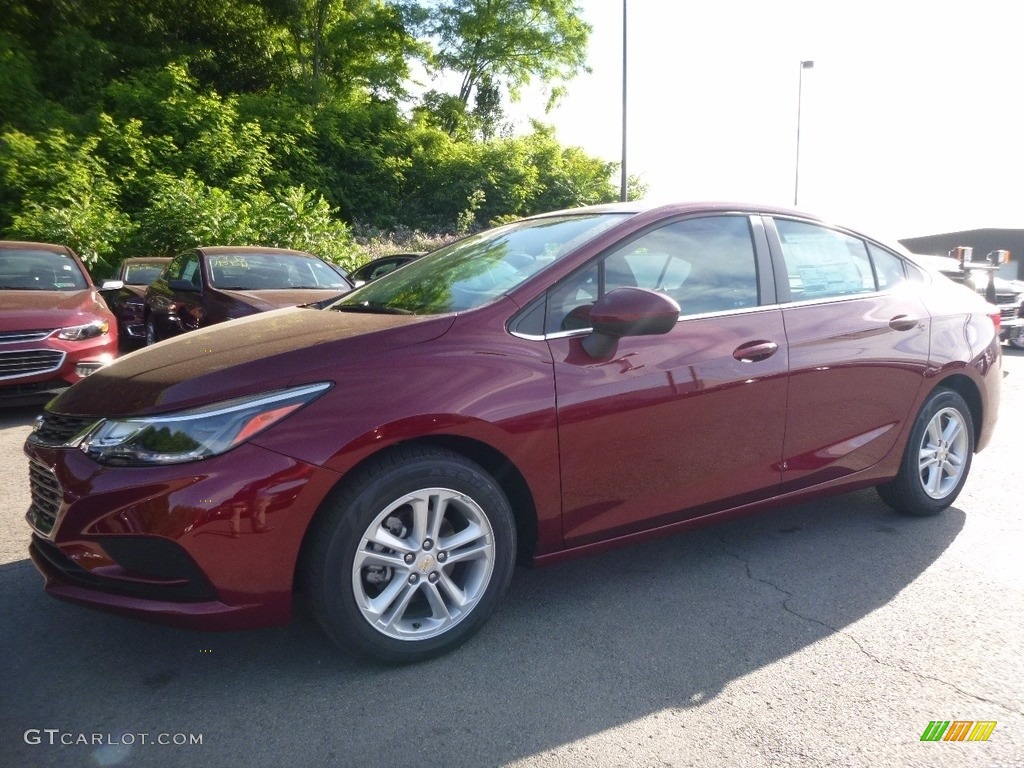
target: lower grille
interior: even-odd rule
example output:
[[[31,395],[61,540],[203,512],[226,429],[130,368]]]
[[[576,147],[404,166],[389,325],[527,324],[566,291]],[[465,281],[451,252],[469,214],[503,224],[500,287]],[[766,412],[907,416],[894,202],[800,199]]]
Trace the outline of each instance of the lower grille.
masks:
[[[1015,305],[1010,306],[1000,306],[1000,314],[1002,319],[1007,320],[1018,318],[1019,307]]]
[[[53,472],[43,464],[32,458],[29,463],[31,503],[26,517],[31,526],[43,535],[49,535],[53,530],[63,499],[63,492],[60,484]]]
[[[56,371],[61,367],[65,357],[65,353],[57,350],[26,350],[28,351],[0,352],[0,379],[7,379]]]

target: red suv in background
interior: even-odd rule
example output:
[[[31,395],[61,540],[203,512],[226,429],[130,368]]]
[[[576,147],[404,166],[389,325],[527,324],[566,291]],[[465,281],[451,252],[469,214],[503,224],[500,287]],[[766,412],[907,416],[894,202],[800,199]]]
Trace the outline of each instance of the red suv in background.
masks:
[[[56,394],[114,359],[117,353],[117,333],[114,318],[99,294],[79,257],[69,247],[42,243],[0,241],[0,405],[9,405]]]

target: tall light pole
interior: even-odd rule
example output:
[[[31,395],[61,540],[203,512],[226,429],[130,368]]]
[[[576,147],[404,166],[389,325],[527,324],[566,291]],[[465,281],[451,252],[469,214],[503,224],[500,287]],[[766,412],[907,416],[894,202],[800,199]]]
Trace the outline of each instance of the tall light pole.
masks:
[[[628,198],[627,185],[628,176],[627,171],[627,0],[623,0],[622,41],[622,133],[621,168],[620,201],[626,202]]]
[[[794,193],[794,206],[798,205],[799,175],[800,147],[801,110],[802,102],[802,75],[804,70],[813,68],[814,64],[814,60],[801,60],[799,68],[798,95],[797,129],[796,140],[796,153]]]

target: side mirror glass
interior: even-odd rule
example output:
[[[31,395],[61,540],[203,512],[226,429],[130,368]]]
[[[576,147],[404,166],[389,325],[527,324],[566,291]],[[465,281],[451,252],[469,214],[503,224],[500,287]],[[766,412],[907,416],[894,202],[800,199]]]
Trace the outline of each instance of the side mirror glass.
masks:
[[[676,302],[663,294],[640,288],[625,287],[611,291],[600,299],[590,308],[589,319],[593,332],[582,340],[583,347],[588,354],[596,358],[606,357],[614,350],[619,338],[630,336],[657,335],[668,333],[675,325],[679,318],[680,308]]]

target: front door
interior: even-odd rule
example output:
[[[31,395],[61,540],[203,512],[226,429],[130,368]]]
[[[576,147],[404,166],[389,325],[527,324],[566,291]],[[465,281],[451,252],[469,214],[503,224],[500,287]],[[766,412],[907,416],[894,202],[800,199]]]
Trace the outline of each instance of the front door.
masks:
[[[747,216],[718,216],[682,220],[653,230],[604,256],[548,293],[548,341],[554,360],[566,545],[575,546],[698,515],[772,495],[779,485],[787,388],[787,354],[781,309],[761,306],[757,259]],[[588,308],[600,295],[626,285],[662,291],[681,304],[681,319],[667,335],[623,338],[608,359],[593,360],[582,348]]]

